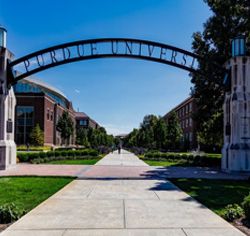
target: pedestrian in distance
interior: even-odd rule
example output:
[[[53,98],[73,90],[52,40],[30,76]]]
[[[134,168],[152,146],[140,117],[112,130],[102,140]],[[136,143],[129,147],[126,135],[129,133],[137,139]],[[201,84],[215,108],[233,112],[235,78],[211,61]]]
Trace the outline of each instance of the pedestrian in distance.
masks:
[[[121,152],[121,145],[119,143],[118,148],[118,154],[122,153]]]

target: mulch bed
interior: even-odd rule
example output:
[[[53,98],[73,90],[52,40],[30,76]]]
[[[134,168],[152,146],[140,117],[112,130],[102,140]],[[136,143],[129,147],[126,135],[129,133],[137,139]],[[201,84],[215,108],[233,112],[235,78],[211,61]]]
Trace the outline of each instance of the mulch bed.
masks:
[[[250,222],[246,221],[246,219],[242,218],[236,220],[231,224],[237,228],[248,236],[250,236]]]
[[[0,233],[4,230],[9,226],[12,224],[0,224]]]

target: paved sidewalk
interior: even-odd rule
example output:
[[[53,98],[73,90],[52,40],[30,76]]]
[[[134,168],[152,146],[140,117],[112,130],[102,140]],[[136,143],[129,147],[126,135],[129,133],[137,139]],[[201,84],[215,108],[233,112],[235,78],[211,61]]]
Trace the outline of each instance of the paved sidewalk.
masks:
[[[118,151],[114,151],[114,153],[111,153],[107,155],[103,159],[96,163],[96,165],[100,165],[117,166],[148,166],[146,163],[141,160],[135,155],[125,150],[121,150],[121,154],[118,154]]]
[[[0,176],[67,176],[78,177],[84,179],[148,179],[193,178],[220,179],[231,179],[240,180],[247,179],[249,175],[232,175],[222,172],[218,169],[203,167],[171,167],[149,166],[133,154],[122,149],[122,153],[118,156],[117,151],[106,156],[95,165],[87,166],[89,165],[63,165],[41,164],[37,165],[33,164],[18,164],[6,170],[0,170]]]
[[[114,235],[145,236],[149,235],[186,236],[242,236],[243,234],[218,216],[177,188],[170,181],[155,180],[75,180],[52,197],[33,210],[7,229],[1,236],[26,236],[33,235],[37,236],[50,235],[66,236],[89,235],[87,236],[98,235],[107,236]]]
[[[92,166],[84,165],[64,165],[44,164],[29,164],[23,163],[25,164],[18,164],[9,168],[10,169],[4,170],[0,170],[0,176],[68,176],[77,177],[78,175],[86,170]]]
[[[166,180],[149,179],[127,180],[123,179],[107,180],[89,180],[77,179],[72,182],[19,220],[2,233],[1,236],[45,236],[49,235],[56,236],[94,236],[168,236],[243,236],[244,234],[239,231],[214,213],[193,199],[170,182]],[[142,163],[133,155],[124,152],[124,160],[117,154],[109,155],[102,160],[106,165],[98,165],[94,167],[110,168],[108,160],[112,163],[113,167],[129,169],[138,168],[149,168]],[[133,160],[137,166],[132,166]],[[122,166],[126,163],[130,166]],[[138,166],[140,162],[142,166]],[[91,170],[91,168],[84,172]]]

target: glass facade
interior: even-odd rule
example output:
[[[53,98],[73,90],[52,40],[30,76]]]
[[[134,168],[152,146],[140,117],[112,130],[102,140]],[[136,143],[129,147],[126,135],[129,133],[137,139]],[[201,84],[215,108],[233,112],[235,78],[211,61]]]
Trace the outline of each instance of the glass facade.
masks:
[[[17,116],[16,125],[16,140],[17,144],[27,144],[29,141],[29,136],[32,129],[34,125],[34,107],[30,106],[17,106],[16,109],[16,118]]]
[[[55,94],[54,94],[45,88],[41,87],[41,86],[30,83],[25,82],[21,81],[22,82],[18,82],[15,86],[14,84],[14,92],[17,93],[39,93],[43,92],[50,97],[58,104],[65,108],[67,108],[65,99],[64,99],[60,97]]]

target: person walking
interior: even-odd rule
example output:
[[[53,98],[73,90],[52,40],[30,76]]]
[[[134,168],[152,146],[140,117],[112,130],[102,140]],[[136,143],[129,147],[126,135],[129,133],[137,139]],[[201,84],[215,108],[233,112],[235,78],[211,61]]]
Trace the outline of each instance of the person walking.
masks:
[[[119,144],[118,147],[118,154],[121,154],[121,144]]]
[[[112,154],[115,150],[115,145],[113,143],[111,149],[112,147]]]

